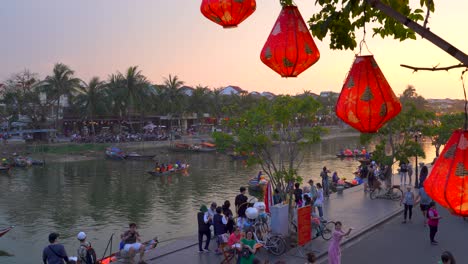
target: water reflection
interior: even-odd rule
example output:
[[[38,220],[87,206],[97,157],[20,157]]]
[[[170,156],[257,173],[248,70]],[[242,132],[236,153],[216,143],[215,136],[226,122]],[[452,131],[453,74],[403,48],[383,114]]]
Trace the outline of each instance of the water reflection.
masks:
[[[70,255],[75,255],[77,245],[76,234],[81,231],[85,231],[100,255],[112,233],[118,235],[125,229],[129,222],[137,222],[143,238],[149,239],[156,235],[162,240],[193,234],[196,229],[195,215],[200,205],[216,201],[219,205],[228,198],[232,204],[240,186],[247,184],[248,179],[254,176],[258,171],[257,167],[246,168],[241,161],[231,161],[229,157],[219,154],[202,153],[196,154],[182,154],[178,153],[160,157],[162,162],[181,160],[191,164],[189,175],[176,174],[160,176],[152,176],[146,173],[154,164],[150,161],[131,161],[121,162],[102,160],[67,163],[51,163],[44,167],[35,167],[28,169],[15,169],[11,176],[0,174],[0,226],[17,225],[15,229],[0,239],[0,249],[14,255],[10,257],[0,257],[0,263],[8,259],[8,263],[30,263],[40,261],[41,250],[47,243],[47,235],[52,231],[58,231]],[[358,138],[347,138],[327,141],[310,147],[306,152],[299,174],[306,179],[312,178],[318,180],[321,168],[325,166],[345,177],[351,177],[359,163],[352,159],[339,160],[334,156],[342,147],[358,145]],[[427,160],[432,160],[434,152],[430,145],[425,145]],[[114,239],[114,245],[119,242]],[[32,255],[34,260],[28,259]]]

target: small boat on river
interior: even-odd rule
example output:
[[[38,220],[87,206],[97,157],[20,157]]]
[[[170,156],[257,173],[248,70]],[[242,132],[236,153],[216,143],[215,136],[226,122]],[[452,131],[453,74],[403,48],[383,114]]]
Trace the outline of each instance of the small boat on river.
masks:
[[[7,233],[15,227],[13,226],[11,226],[6,228],[0,229],[0,237],[1,237]]]
[[[203,142],[199,144],[175,143],[171,148],[170,146],[170,150],[177,152],[215,152],[216,150],[216,146],[212,143],[207,142]]]
[[[0,173],[4,172],[7,173],[10,171],[10,167],[8,166],[0,166]]]
[[[105,154],[107,158],[115,160],[124,160],[126,155],[125,154],[122,150],[116,147],[111,147],[106,149]]]
[[[248,183],[248,187],[252,190],[260,190],[264,188],[267,184],[268,182],[262,174],[262,172],[259,172],[259,175],[256,176],[250,179]]]
[[[141,155],[137,153],[133,152],[126,154],[125,157],[126,160],[151,160],[155,158],[155,155]]]
[[[147,173],[153,176],[162,176],[172,174],[182,173],[183,174],[188,172],[189,164],[187,164],[184,168],[174,169],[162,172],[153,170],[154,171],[147,171]]]

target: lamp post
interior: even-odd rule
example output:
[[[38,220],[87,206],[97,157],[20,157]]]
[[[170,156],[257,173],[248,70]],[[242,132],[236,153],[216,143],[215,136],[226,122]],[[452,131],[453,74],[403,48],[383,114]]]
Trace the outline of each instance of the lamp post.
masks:
[[[415,158],[415,188],[419,188],[419,184],[418,169],[418,156],[416,153]],[[418,143],[418,139],[422,136],[422,133],[420,131],[416,131],[414,134],[414,138],[416,143]]]

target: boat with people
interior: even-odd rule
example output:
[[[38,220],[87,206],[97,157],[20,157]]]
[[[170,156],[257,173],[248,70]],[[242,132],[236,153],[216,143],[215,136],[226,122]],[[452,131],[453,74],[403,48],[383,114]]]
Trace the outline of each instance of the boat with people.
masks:
[[[155,176],[161,176],[170,174],[183,173],[187,173],[190,166],[189,164],[176,162],[175,164],[170,163],[166,165],[167,164],[160,164],[162,165],[156,164],[156,165],[154,169],[150,171],[147,171],[148,174]]]
[[[262,171],[258,171],[260,172],[254,177],[250,179],[248,183],[248,187],[252,190],[262,190],[266,186],[268,182],[264,176]]]
[[[363,147],[361,150],[357,149],[357,148],[352,151],[353,150],[349,149],[341,150],[340,153],[336,154],[337,158],[361,158],[370,159],[370,158],[372,154],[373,153],[369,152]]]

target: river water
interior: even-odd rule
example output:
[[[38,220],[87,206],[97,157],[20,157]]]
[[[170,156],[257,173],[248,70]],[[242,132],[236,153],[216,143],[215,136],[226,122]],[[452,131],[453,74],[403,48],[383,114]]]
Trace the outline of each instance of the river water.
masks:
[[[127,227],[129,222],[136,222],[143,239],[148,240],[157,235],[161,241],[196,234],[196,214],[201,204],[210,204],[212,200],[220,204],[227,199],[233,203],[240,187],[258,172],[258,167],[245,167],[241,161],[233,161],[226,155],[211,153],[188,154],[184,153],[173,153],[158,157],[161,162],[184,160],[191,165],[188,175],[151,176],[145,173],[154,165],[151,161],[123,161],[99,160],[63,163],[49,163],[44,167],[34,167],[27,169],[14,169],[11,175],[0,174],[0,228],[12,225],[17,226],[0,240],[0,249],[14,256],[8,257],[0,257],[0,263],[40,263],[42,250],[48,243],[47,239],[50,232],[60,232],[60,242],[64,244],[69,255],[74,256],[78,245],[76,234],[81,231],[85,231],[100,257],[103,253],[111,234],[115,234],[113,252],[118,245],[118,237]],[[340,160],[334,156],[343,146],[359,146],[358,138],[338,138],[313,145],[306,153],[299,172],[306,182],[309,178],[318,179],[322,167],[326,166],[333,171],[337,171],[340,177],[353,177],[352,173],[360,163],[351,159]],[[428,144],[424,144],[428,161],[432,161],[435,149]]]

